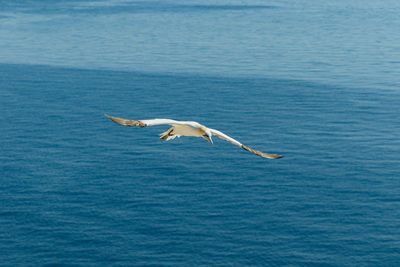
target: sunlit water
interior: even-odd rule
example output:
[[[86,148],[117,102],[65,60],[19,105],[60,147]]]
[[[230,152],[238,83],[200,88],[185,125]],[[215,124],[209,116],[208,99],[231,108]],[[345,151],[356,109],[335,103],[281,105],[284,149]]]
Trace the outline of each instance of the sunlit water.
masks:
[[[397,266],[400,262],[400,140],[399,92],[400,70],[400,6],[398,1],[335,1],[331,3],[312,1],[207,1],[0,1],[0,204],[0,265],[162,265],[339,266]],[[258,150],[285,155],[281,160],[265,160],[216,137],[212,147],[204,139],[187,137],[166,142],[157,138],[167,127],[133,128],[118,126],[102,115],[106,113],[134,119],[163,118],[194,120],[221,131]]]

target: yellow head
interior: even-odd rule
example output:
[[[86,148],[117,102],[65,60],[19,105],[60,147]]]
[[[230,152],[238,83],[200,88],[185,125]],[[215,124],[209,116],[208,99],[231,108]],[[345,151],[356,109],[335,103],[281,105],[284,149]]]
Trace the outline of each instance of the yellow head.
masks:
[[[208,128],[204,126],[200,126],[200,130],[202,131],[202,137],[208,141],[209,141],[212,146],[213,144],[213,142],[211,136],[212,138],[212,134],[211,132]]]

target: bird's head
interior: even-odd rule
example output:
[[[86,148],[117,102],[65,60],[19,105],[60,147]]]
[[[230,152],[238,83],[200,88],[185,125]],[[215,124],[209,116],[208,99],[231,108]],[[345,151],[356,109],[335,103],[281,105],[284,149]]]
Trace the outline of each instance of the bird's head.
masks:
[[[211,131],[207,128],[203,126],[202,129],[204,133],[204,134],[201,136],[205,139],[210,142],[211,146],[212,144],[213,146],[212,135]]]

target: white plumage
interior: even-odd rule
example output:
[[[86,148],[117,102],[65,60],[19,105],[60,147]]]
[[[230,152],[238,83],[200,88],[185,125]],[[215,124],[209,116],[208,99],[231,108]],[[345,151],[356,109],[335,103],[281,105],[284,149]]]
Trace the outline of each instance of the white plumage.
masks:
[[[257,150],[252,149],[244,145],[238,141],[217,130],[209,128],[196,122],[192,121],[179,121],[168,119],[135,120],[131,120],[114,117],[104,114],[109,118],[115,122],[121,125],[130,126],[136,126],[143,127],[161,125],[173,125],[170,129],[160,134],[160,139],[167,140],[167,141],[181,136],[188,136],[201,137],[213,144],[212,137],[213,135],[230,142],[236,145],[241,147],[246,150],[264,158],[275,159],[282,158],[281,155],[265,153]]]

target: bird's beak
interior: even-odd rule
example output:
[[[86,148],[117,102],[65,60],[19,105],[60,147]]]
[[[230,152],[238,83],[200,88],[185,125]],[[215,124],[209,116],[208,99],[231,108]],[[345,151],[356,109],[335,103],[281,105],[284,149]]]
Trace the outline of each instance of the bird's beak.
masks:
[[[210,136],[206,134],[202,136],[204,137],[203,138],[207,140],[207,142],[208,140],[210,144],[213,145],[213,142],[211,136]]]

